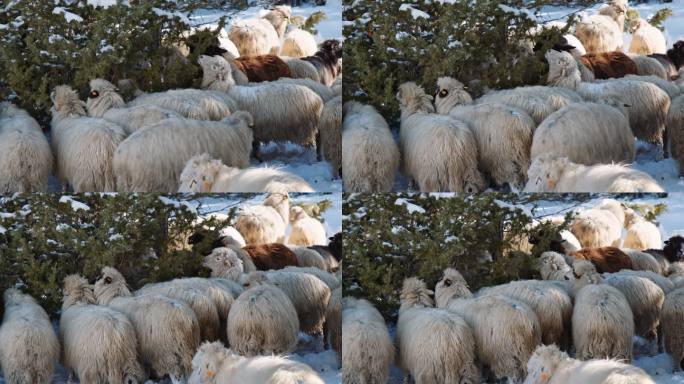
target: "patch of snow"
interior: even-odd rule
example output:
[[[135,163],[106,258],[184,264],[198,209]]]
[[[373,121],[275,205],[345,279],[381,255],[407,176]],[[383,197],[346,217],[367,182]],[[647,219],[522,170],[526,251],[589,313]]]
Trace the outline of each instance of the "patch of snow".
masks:
[[[64,195],[66,196],[61,196],[59,200],[60,203],[68,203],[70,204],[72,209],[76,211],[81,210],[86,210],[86,211],[90,210],[90,207],[83,203],[79,202],[75,200],[72,197]]]
[[[423,11],[417,9],[412,6],[413,5],[407,4],[402,4],[399,9],[401,11],[410,11],[411,15],[412,16],[414,20],[420,18],[430,19],[430,15],[427,13]]]
[[[416,213],[414,212],[422,213],[426,213],[425,209],[419,206],[414,204],[403,198],[399,198],[395,201],[395,205],[404,205],[409,213]]]
[[[75,14],[68,11],[62,7],[55,7],[53,10],[53,14],[63,14],[67,22],[75,21],[79,23],[83,21],[83,18]]]

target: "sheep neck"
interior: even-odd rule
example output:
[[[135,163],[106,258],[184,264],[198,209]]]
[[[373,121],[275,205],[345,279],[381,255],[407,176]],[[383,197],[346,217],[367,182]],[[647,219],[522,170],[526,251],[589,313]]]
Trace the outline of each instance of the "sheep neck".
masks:
[[[123,99],[119,94],[114,91],[104,91],[99,98],[95,99],[89,99],[87,103],[88,112],[90,116],[95,117],[101,117],[109,110],[113,108],[120,108],[125,107],[125,103]]]

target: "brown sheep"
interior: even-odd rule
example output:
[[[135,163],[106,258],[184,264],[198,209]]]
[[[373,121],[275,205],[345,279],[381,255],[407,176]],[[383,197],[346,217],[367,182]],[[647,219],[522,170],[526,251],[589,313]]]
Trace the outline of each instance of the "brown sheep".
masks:
[[[570,253],[573,258],[587,260],[593,263],[599,273],[612,273],[617,272],[623,269],[633,269],[633,265],[630,257],[618,248],[607,246],[609,247],[591,248],[584,248],[578,251]]]
[[[250,82],[255,82],[274,81],[284,77],[292,77],[289,66],[280,58],[274,55],[262,55],[258,56],[238,57],[233,62],[237,68],[241,70],[246,75]]]
[[[271,244],[249,245],[242,249],[247,252],[251,258],[258,270],[282,269],[288,266],[298,266],[298,260],[296,254],[289,248],[283,244],[275,243],[269,243]]]
[[[637,67],[635,62],[628,56],[624,53],[619,51],[610,52],[590,54],[583,55],[581,58],[582,63],[593,72],[596,79],[621,78],[629,74],[637,74]]]

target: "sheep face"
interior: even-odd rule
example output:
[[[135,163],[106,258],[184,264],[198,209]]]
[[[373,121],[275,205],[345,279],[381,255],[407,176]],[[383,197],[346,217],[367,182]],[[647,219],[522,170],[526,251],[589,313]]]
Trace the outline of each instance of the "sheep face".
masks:
[[[102,270],[102,275],[96,282],[94,286],[94,294],[100,304],[108,304],[113,299],[119,296],[130,296],[131,294],[124,278],[119,271],[114,268],[108,267],[104,267]]]
[[[211,56],[202,55],[198,60],[198,64],[202,67],[203,71],[202,88],[206,89],[222,91],[227,91],[236,83],[232,77],[231,68],[229,62],[224,58],[220,56],[209,57]]]
[[[672,60],[678,70],[684,65],[684,40],[678,40],[673,46],[673,48],[667,51],[667,56]],[[680,79],[682,75],[680,71]]]
[[[450,268],[444,270],[442,278],[438,282],[435,287],[435,298],[437,306],[441,308],[446,307],[449,301],[453,298],[465,298],[472,297],[472,293],[470,291],[467,283],[461,274],[457,270]]]
[[[190,158],[180,176],[180,181],[179,192],[186,193],[201,193],[210,192],[216,177],[220,170],[222,165],[220,160],[211,160],[207,153]]]
[[[234,281],[239,281],[241,276],[244,271],[244,265],[242,260],[237,255],[234,250],[227,248],[217,248],[212,251],[212,253],[206,256],[203,261],[203,266],[204,266],[212,270],[212,274],[221,277],[226,277]]]
[[[306,213],[302,207],[298,206],[292,206],[290,210],[290,222],[293,223],[301,219],[308,217],[307,213]]]
[[[547,79],[547,84],[552,85],[560,85],[575,89],[581,81],[581,75],[579,71],[578,65],[571,53],[552,50],[550,50],[544,55],[549,65],[549,71]]]
[[[677,235],[665,241],[665,245],[663,249],[667,259],[672,263],[682,261],[684,260],[684,237]]]
[[[102,117],[106,111],[112,108],[117,108],[124,107],[125,103],[123,99],[119,94],[119,89],[111,83],[103,79],[95,79],[90,81],[90,91],[86,105],[87,105],[88,115],[95,117]]]
[[[576,280],[575,283],[575,290],[590,284],[600,284],[602,281],[602,279],[591,262],[586,260],[575,260],[573,263],[573,273]]]
[[[206,342],[200,346],[200,347],[193,358],[192,363],[192,375],[189,382],[194,383],[209,383],[213,382],[223,363],[228,357],[228,353],[221,342],[214,342],[212,343]]]
[[[256,271],[242,276],[240,279],[240,283],[246,290],[260,285],[269,284],[270,282],[266,274],[260,271]]]
[[[454,106],[472,104],[472,98],[468,92],[466,91],[467,87],[457,80],[450,77],[440,77],[437,82],[437,92],[435,96],[435,104],[437,113],[447,114]]]
[[[569,160],[565,158],[549,156],[538,156],[533,162],[527,172],[528,180],[525,190],[531,192],[548,192],[553,191],[560,180],[566,168],[569,164]]]
[[[547,383],[555,372],[560,364],[560,363],[569,358],[567,354],[559,350],[557,346],[553,345],[547,346],[538,346],[528,361],[527,366],[528,374],[524,384]]]

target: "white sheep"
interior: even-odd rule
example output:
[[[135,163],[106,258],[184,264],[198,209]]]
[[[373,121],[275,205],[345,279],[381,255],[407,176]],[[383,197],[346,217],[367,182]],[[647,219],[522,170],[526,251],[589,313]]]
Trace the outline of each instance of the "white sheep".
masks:
[[[8,102],[1,102],[0,107],[0,192],[4,193],[27,192],[46,192],[48,187],[48,178],[53,166],[53,156],[47,140],[36,120],[27,113]]]
[[[312,56],[317,52],[318,46],[315,39],[312,34],[307,31],[300,29],[294,29],[286,34],[281,46],[280,55],[297,58]]]
[[[673,290],[678,287],[673,281],[666,277],[662,275],[651,271],[639,270],[632,270],[624,269],[614,274],[621,274],[642,277],[647,279],[656,284],[666,295]]]
[[[128,136],[129,135],[145,126],[150,125],[169,118],[181,118],[182,116],[177,112],[154,105],[143,105],[127,108],[123,99],[118,92],[118,88],[108,81],[101,79],[95,79],[90,81],[90,91],[86,105],[89,116],[105,119],[122,127]]]
[[[473,193],[484,190],[486,185],[484,178],[477,167],[477,142],[474,135],[466,123],[447,116],[435,114],[431,96],[426,94],[421,87],[412,82],[401,84],[396,96],[401,108],[400,142],[403,156],[403,168],[407,177],[416,182],[422,192],[437,192],[444,191]]]
[[[244,357],[226,348],[219,342],[202,344],[193,358],[192,364],[193,368],[193,373],[190,380],[190,384],[205,383],[238,383],[261,384],[288,384],[292,383],[305,384],[324,384],[324,382],[314,370],[305,364],[297,362],[281,356],[266,356]]]
[[[324,271],[328,271],[328,266],[325,260],[322,255],[315,250],[309,248],[305,246],[290,246],[290,249],[294,252],[297,257],[297,262],[299,267],[312,267]]]
[[[321,115],[319,129],[321,140],[321,148],[320,152],[323,159],[329,162],[335,175],[341,175],[342,159],[342,123],[343,105],[341,96],[338,96],[326,102]]]
[[[616,9],[616,16],[612,17],[605,14],[600,14],[592,15],[581,20],[575,25],[575,35],[582,43],[588,53],[599,53],[617,51],[622,49],[623,41],[622,29],[620,27],[620,22],[624,23],[625,14],[623,9]]]
[[[406,372],[412,376],[416,384],[451,383],[475,383],[480,381],[479,369],[476,364],[475,340],[472,330],[461,316],[444,309],[436,309],[430,296],[432,292],[427,289],[424,282],[416,278],[404,279],[400,297],[401,303],[397,325],[397,332],[398,364]]]
[[[299,323],[297,313],[293,304],[286,294],[279,288],[265,280],[245,290],[237,299],[232,307],[227,320],[227,333],[231,348],[241,355],[247,356],[291,353],[297,345],[297,333],[299,329]]]
[[[310,217],[302,207],[296,206],[291,208],[290,213],[291,232],[288,238],[288,244],[308,246],[317,245],[327,245],[328,241],[325,229],[320,221],[314,218]]]
[[[252,167],[244,169],[224,165],[220,159],[212,159],[209,154],[205,153],[190,158],[185,165],[180,175],[180,186],[177,192],[210,193],[245,193],[266,192],[277,193],[300,192],[314,192],[313,188],[302,178],[296,175],[277,168],[261,167]]]
[[[273,26],[277,33],[279,38],[283,37],[287,28],[288,23],[292,15],[292,11],[290,6],[284,5],[280,5],[274,7],[274,8],[262,16],[262,18],[270,22]]]
[[[673,367],[675,371],[682,371],[682,360],[684,357],[684,333],[681,328],[684,323],[684,288],[678,288],[666,295],[662,310],[661,316],[662,330],[665,350],[670,356],[673,363]]]
[[[392,189],[400,161],[400,152],[387,123],[374,107],[350,101],[344,104],[344,116],[342,128],[342,177],[346,192],[369,193],[388,192]]]
[[[682,93],[681,89],[675,84],[672,82],[657,76],[650,75],[650,76],[628,74],[622,78],[628,80],[635,81],[639,81],[651,83],[657,86],[666,93],[667,93],[670,98],[673,99],[678,96]]]
[[[272,141],[289,141],[302,145],[314,145],[320,116],[324,103],[320,96],[308,88],[300,85],[278,82],[274,82],[251,86],[236,86],[230,71],[230,65],[223,57],[217,56],[213,57],[202,56],[197,60],[203,70],[202,88],[223,92],[235,101],[239,109],[250,112],[254,118],[254,138],[255,142]]]
[[[633,249],[623,248],[622,251],[628,255],[632,262],[633,268],[634,270],[645,271],[650,271],[661,275],[665,272],[662,269],[661,265],[655,257],[648,253]]]
[[[625,211],[625,225],[627,229],[627,233],[625,237],[623,245],[624,247],[638,250],[653,249],[660,249],[662,246],[662,240],[660,231],[656,225],[642,217],[631,208],[627,208]]]
[[[342,76],[338,76],[333,83],[331,87],[333,91],[333,93],[337,96],[342,96],[343,89]]]
[[[622,226],[618,218],[609,211],[601,209],[587,209],[578,213],[570,224],[570,230],[577,238],[580,242],[583,248],[595,248],[607,246],[620,246]]]
[[[348,297],[343,299],[342,322],[342,346],[342,380],[346,383],[387,383],[390,365],[394,362],[395,349],[383,317],[377,309],[367,300]]]
[[[274,193],[268,196],[261,205],[247,206],[243,207],[239,215],[235,224],[235,228],[239,231],[244,238],[247,245],[255,245],[273,243],[284,243],[285,239],[285,229],[289,221],[290,209],[289,202],[289,198],[287,194]]]
[[[667,47],[664,35],[659,29],[651,25],[644,18],[639,18],[635,23],[630,46],[628,52],[641,55],[662,54],[666,54]]]
[[[215,248],[210,254],[205,256],[202,265],[210,269],[212,277],[229,279],[236,282],[239,282],[242,275],[245,271],[243,262],[240,258],[235,250],[227,247],[223,247],[219,248]]]
[[[51,94],[51,98],[53,102],[52,115],[52,145],[57,167],[57,176],[62,182],[67,183],[73,188],[74,192],[113,192],[116,188],[113,161],[114,154],[118,146],[125,139],[125,133],[121,127],[105,120],[86,117],[85,104],[78,98],[78,94],[68,86],[57,86]]]
[[[280,44],[278,34],[276,30],[268,20],[255,18],[236,20],[231,26],[227,37],[236,45],[241,56],[253,56],[271,54],[277,54]]]
[[[54,367],[60,356],[60,344],[47,314],[31,296],[21,293],[18,289],[11,288],[4,291],[4,299],[5,307],[3,321],[0,327],[0,367],[8,384],[48,384],[52,382],[53,372]]]
[[[654,84],[648,82],[620,79],[614,79],[590,83],[581,81],[581,77],[576,62],[570,53],[550,50],[546,55],[549,65],[548,84],[577,91],[585,100],[594,102],[601,101],[620,107],[617,102],[626,108],[629,123],[633,133],[638,138],[649,142],[662,143],[662,135],[665,128],[666,115],[670,105],[670,99],[667,93]]]
[[[625,218],[625,205],[614,199],[606,198],[608,199],[602,199],[599,205],[594,208],[599,209],[606,210],[612,213],[618,220],[622,226],[624,226]]]
[[[639,55],[629,55],[636,65],[637,69],[637,75],[644,76],[655,76],[659,78],[667,80],[668,79],[667,72],[663,66],[659,61],[653,58],[647,56]]]
[[[322,83],[320,76],[316,67],[311,63],[305,60],[299,58],[295,58],[284,56],[279,56],[288,66],[290,70],[292,78],[299,79],[309,79],[317,82]]]
[[[448,268],[443,273],[435,288],[435,296],[438,307],[447,309],[463,317],[472,329],[475,338],[478,361],[490,368],[495,378],[500,379],[505,378],[516,381],[522,380],[526,374],[525,363],[535,349],[541,342],[541,327],[536,314],[524,303],[504,296],[496,295],[477,297],[473,298],[461,274],[454,269]]]
[[[656,384],[649,375],[640,368],[615,360],[608,359],[583,361],[571,358],[568,354],[560,350],[554,345],[547,346],[543,345],[537,348],[527,364],[528,374],[524,384],[535,384],[539,383],[556,384],[571,384],[575,383],[594,384]]]
[[[566,157],[558,157],[548,152],[535,158],[527,173],[529,180],[525,188],[525,192],[588,192],[595,193],[599,192],[620,193],[641,193],[664,192],[664,188],[659,185],[651,176],[646,173],[621,164],[598,164],[589,166],[573,162]]]
[[[490,176],[494,184],[501,186],[507,183],[514,189],[523,189],[526,177],[525,173],[530,164],[530,149],[532,142],[532,135],[536,125],[530,116],[524,111],[518,108],[499,103],[471,105],[462,105],[459,94],[467,94],[462,88],[462,84],[454,79],[442,77],[438,81],[438,91],[435,101],[438,113],[448,115],[466,123],[473,132],[478,146],[478,163],[480,171]]]
[[[174,111],[184,117],[196,120],[209,120],[218,121],[227,117],[233,112],[238,111],[238,106],[234,100],[224,93],[215,91],[208,91],[197,89],[175,89],[163,92],[143,94],[131,101],[126,105],[129,107],[150,106],[150,105]]]
[[[106,305],[125,314],[131,322],[135,328],[138,339],[138,352],[142,364],[149,366],[154,376],[161,377],[168,374],[174,384],[183,383],[190,374],[192,357],[200,342],[200,332],[197,318],[191,308],[180,301],[157,295],[132,296],[121,273],[112,267],[103,267],[102,275],[94,285],[94,293],[99,305]]]
[[[109,307],[97,305],[92,288],[86,279],[77,275],[69,275],[64,280],[64,295],[59,326],[60,336],[64,350],[62,361],[66,369],[76,373],[80,382],[87,383],[107,382],[112,383],[142,383],[145,377],[143,369],[138,360],[137,347],[138,341],[133,325],[124,314]]]
[[[547,280],[570,281],[574,279],[572,268],[568,265],[564,256],[558,253],[550,251],[542,253],[540,257],[540,272],[542,279]]]
[[[678,164],[680,172],[680,174],[684,174],[684,130],[681,128],[684,127],[684,94],[673,99],[668,112],[666,122],[666,136],[668,140],[666,144],[665,151],[671,155]]]
[[[342,299],[342,288],[341,285],[332,291],[330,300],[326,309],[324,329],[324,346],[330,346],[337,354],[339,359],[342,360],[342,320],[342,312],[343,308]]]
[[[603,283],[616,288],[624,295],[628,302],[634,315],[634,330],[636,334],[645,338],[653,338],[656,336],[659,323],[659,319],[665,295],[662,289],[656,284],[646,278],[634,275],[615,273],[603,274]]]
[[[206,153],[210,156],[221,159],[227,165],[243,168],[248,166],[253,137],[253,118],[248,112],[239,111],[221,121],[203,121],[184,119],[168,119],[154,124],[136,132],[121,142],[114,155],[113,164],[118,190],[124,192],[166,192],[170,193],[178,191],[181,172],[187,161],[194,156]]]
[[[308,88],[314,92],[326,103],[336,97],[336,96],[331,88],[321,83],[308,78],[297,78],[283,77],[271,82],[263,82],[266,83],[281,83],[298,85],[303,86]],[[250,83],[249,86],[255,86],[260,83]]]

